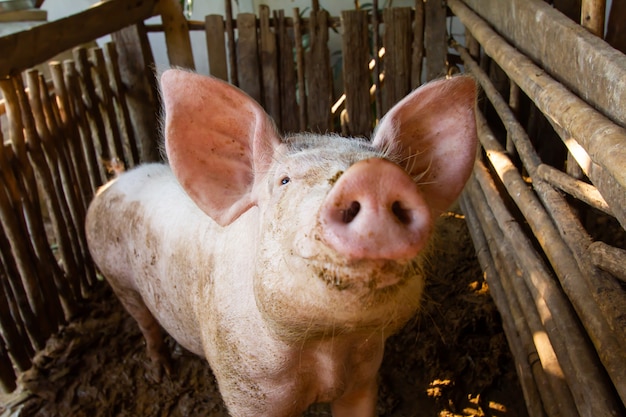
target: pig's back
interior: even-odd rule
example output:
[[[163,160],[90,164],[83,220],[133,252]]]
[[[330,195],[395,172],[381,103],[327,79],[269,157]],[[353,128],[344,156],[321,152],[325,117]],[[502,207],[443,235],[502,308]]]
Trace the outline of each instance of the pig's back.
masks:
[[[147,307],[168,333],[186,348],[198,354],[202,354],[194,308],[195,298],[202,285],[202,277],[198,277],[198,271],[210,272],[200,264],[193,265],[188,259],[202,259],[210,264],[210,259],[206,257],[207,248],[196,239],[194,245],[189,245],[190,235],[207,236],[216,232],[217,225],[192,202],[177,182],[168,166],[161,164],[148,164],[122,174],[115,180],[102,187],[89,208],[86,221],[86,231],[89,248],[96,265],[118,293],[138,293]],[[198,251],[205,252],[205,256],[193,256]]]

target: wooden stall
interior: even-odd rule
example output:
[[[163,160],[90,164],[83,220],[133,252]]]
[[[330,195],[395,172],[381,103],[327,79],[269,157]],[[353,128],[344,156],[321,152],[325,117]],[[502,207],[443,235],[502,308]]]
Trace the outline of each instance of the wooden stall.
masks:
[[[451,0],[440,2],[416,0],[413,8],[377,8],[346,11],[331,17],[315,0],[306,19],[299,10],[273,11],[263,5],[257,14],[233,14],[230,0],[226,0],[226,16],[209,15],[202,21],[186,21],[177,0],[108,0],[67,18],[0,38],[0,128],[0,386],[5,393],[15,389],[17,376],[29,368],[35,355],[60,326],[80,315],[99,279],[87,252],[82,228],[86,207],[97,188],[118,171],[159,159],[159,95],[148,33],[164,32],[171,66],[194,68],[189,31],[204,31],[211,74],[238,86],[262,104],[282,132],[313,131],[368,137],[387,109],[422,83],[460,70],[473,74],[482,89],[477,122],[481,146],[472,178],[461,200],[491,294],[499,308],[530,416],[624,416],[626,410],[626,56],[602,40],[602,13],[583,0],[576,23],[542,0]],[[337,72],[328,47],[330,31],[342,33],[341,64]],[[50,80],[32,68],[71,48],[73,60],[49,63]],[[468,29],[463,44],[446,33],[452,14]],[[80,45],[110,34],[113,42],[89,50]],[[161,14],[162,25],[145,25],[145,19]],[[620,39],[619,30],[610,25],[606,35]]]

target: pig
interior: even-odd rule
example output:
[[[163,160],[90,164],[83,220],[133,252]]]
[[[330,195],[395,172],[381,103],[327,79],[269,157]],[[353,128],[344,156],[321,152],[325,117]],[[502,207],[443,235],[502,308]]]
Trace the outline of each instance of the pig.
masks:
[[[475,106],[476,86],[472,77],[462,76],[431,82],[411,93],[389,111],[368,140],[307,133],[281,137],[261,106],[237,88],[216,79],[183,70],[169,69],[160,76],[164,115],[163,133],[167,164],[146,164],[129,171],[102,187],[88,209],[85,230],[92,258],[120,300],[139,325],[157,377],[170,371],[170,358],[163,341],[163,329],[184,348],[207,359],[229,412],[233,416],[299,416],[313,403],[329,403],[334,417],[376,415],[377,378],[386,339],[413,317],[419,309],[425,278],[421,268],[436,217],[458,197],[472,169],[476,146]]]

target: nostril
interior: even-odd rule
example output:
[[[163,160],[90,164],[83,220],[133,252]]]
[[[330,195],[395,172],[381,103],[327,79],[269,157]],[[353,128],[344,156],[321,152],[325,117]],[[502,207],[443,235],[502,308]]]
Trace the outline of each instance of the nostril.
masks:
[[[394,215],[398,220],[401,224],[407,225],[411,223],[412,221],[411,211],[403,208],[399,201],[395,201],[391,206],[391,210]]]
[[[347,209],[341,211],[342,215],[342,221],[346,224],[351,223],[358,214],[360,210],[361,206],[359,202],[357,201],[353,201]]]

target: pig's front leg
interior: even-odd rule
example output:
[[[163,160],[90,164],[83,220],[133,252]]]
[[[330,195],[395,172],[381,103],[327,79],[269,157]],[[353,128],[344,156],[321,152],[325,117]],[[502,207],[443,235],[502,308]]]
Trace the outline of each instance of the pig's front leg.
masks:
[[[378,385],[375,377],[365,382],[360,386],[348,392],[331,404],[332,417],[373,417],[377,416],[376,407],[378,391]]]

